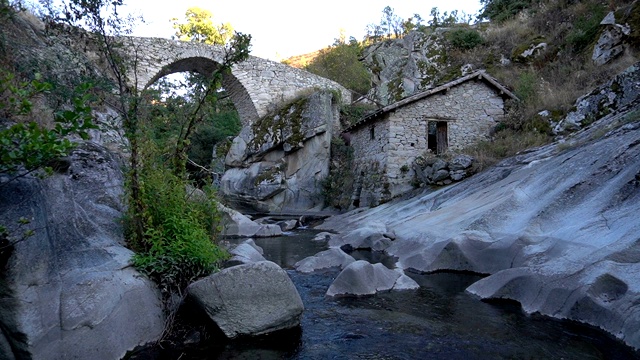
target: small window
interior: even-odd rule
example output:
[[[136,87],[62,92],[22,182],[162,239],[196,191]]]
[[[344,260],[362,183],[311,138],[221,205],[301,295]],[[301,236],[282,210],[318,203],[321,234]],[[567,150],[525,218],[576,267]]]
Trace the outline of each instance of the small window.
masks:
[[[375,126],[373,125],[371,125],[370,130],[370,140],[375,140]]]

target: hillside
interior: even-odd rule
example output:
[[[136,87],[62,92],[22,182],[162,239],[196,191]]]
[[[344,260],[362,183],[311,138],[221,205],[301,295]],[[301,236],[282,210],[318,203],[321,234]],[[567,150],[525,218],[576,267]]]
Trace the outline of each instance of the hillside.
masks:
[[[332,63],[316,67],[311,65],[325,63],[332,52],[337,53],[348,43],[337,44],[314,54],[319,56],[307,63],[307,69],[324,76],[335,74],[333,79],[349,87],[350,78],[344,78],[346,71],[329,71],[331,67],[352,66],[349,62],[359,62],[370,74],[373,86],[366,96],[375,103],[385,105],[451,80],[475,69],[484,69],[514,91],[523,102],[515,114],[519,121],[531,117],[543,110],[548,110],[556,121],[569,111],[575,99],[588,90],[603,84],[610,77],[637,61],[640,47],[640,6],[637,1],[624,0],[615,3],[615,11],[605,18],[610,11],[610,3],[596,0],[577,2],[557,1],[525,2],[512,9],[509,0],[501,11],[489,7],[483,22],[469,25],[460,18],[436,14],[426,25],[407,25],[399,39],[369,36],[359,44],[361,50],[357,57],[335,57]],[[300,57],[308,62],[312,53]],[[290,60],[299,66],[302,62]]]

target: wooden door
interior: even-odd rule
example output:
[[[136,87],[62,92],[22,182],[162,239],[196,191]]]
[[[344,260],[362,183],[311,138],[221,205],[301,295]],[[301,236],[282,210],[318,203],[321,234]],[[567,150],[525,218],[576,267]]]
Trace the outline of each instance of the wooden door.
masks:
[[[436,154],[441,154],[445,152],[448,146],[448,145],[447,122],[443,121],[438,121],[436,128],[436,143],[437,145]]]

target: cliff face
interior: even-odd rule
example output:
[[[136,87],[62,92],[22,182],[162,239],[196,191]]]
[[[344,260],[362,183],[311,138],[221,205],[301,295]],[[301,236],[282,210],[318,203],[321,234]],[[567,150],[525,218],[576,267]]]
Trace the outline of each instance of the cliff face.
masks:
[[[323,224],[323,228],[341,231],[344,236],[340,245],[360,241],[353,229],[378,228],[395,233],[395,241],[385,252],[399,258],[398,266],[422,272],[446,270],[471,271],[490,275],[466,290],[481,297],[518,300],[526,312],[585,322],[604,329],[636,348],[640,348],[640,307],[637,302],[640,291],[640,263],[638,237],[640,229],[640,136],[640,84],[635,80],[620,98],[635,97],[621,109],[613,108],[587,127],[559,142],[525,152],[473,177],[454,185],[407,200],[392,202],[366,211],[338,216]],[[599,103],[601,93],[609,93],[616,81],[579,101]],[[640,73],[639,63],[617,78],[620,83],[634,78]]]
[[[438,30],[428,35],[415,31],[400,39],[382,41],[366,48],[363,53],[363,61],[370,70],[374,87],[366,96],[382,105],[387,105],[418,92],[431,88],[440,78],[448,63],[447,52],[445,46],[444,31]]]

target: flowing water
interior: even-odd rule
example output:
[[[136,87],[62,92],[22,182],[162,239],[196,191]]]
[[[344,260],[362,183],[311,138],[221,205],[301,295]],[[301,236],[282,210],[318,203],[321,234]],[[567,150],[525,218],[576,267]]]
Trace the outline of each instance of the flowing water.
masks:
[[[540,316],[525,316],[516,303],[486,303],[466,293],[464,289],[481,277],[475,275],[450,273],[441,273],[426,275],[408,274],[422,286],[417,290],[381,293],[374,296],[357,298],[325,298],[325,292],[339,272],[335,270],[311,274],[301,274],[291,269],[295,262],[325,249],[325,243],[311,242],[314,232],[308,230],[277,238],[256,239],[256,243],[264,249],[264,257],[286,268],[301,296],[305,306],[300,329],[254,339],[227,341],[217,338],[207,346],[189,350],[181,349],[181,359],[466,359],[640,359],[640,355],[605,333],[589,327],[565,321],[559,321]],[[388,258],[371,256],[369,252],[358,252],[355,257],[391,264]]]

